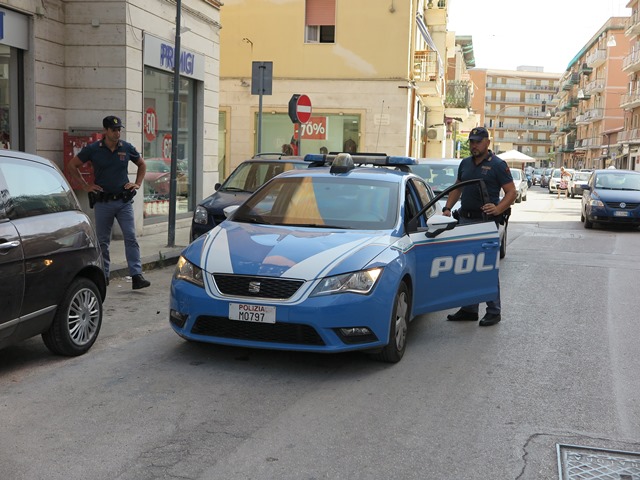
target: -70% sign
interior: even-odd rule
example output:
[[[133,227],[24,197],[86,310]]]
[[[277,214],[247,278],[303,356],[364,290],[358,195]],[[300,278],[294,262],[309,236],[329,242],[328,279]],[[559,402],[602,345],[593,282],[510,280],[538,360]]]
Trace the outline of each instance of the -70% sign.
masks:
[[[302,129],[302,139],[310,139],[323,140],[327,138],[327,117],[311,117],[309,122],[301,125]]]

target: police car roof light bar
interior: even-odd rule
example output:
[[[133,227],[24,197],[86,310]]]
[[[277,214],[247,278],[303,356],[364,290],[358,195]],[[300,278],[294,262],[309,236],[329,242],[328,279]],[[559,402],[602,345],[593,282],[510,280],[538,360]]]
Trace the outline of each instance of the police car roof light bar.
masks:
[[[411,165],[417,164],[416,160],[411,157],[403,156],[389,156],[385,154],[359,154],[349,154],[354,164],[363,165],[388,166]],[[307,154],[304,158],[305,161],[312,162],[319,164],[332,164],[337,157],[345,154]]]

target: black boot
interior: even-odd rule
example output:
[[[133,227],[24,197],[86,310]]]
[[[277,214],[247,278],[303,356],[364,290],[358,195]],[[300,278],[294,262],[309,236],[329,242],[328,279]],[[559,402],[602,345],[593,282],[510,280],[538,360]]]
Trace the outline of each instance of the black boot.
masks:
[[[138,274],[140,275],[133,275],[132,278],[132,289],[140,289],[145,288],[151,285],[149,281],[144,278],[142,274]]]

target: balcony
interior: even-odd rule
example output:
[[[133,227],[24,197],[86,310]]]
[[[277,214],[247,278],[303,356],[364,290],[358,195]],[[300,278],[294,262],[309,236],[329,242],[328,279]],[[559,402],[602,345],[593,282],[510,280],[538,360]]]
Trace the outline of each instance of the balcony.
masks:
[[[623,71],[627,73],[631,73],[640,70],[640,48],[638,48],[637,42],[633,47],[633,51],[628,55],[624,58],[622,67]]]
[[[563,83],[562,88],[564,90],[570,90],[574,87],[573,86],[578,84],[579,82],[579,73],[575,72],[570,74],[566,81]]]
[[[571,131],[576,130],[576,123],[574,122],[569,122],[561,127],[560,130],[561,132],[566,133],[570,132]]]
[[[621,98],[620,107],[627,110],[632,109],[640,105],[640,93],[625,93]]]
[[[606,49],[598,49],[586,56],[586,65],[592,68],[596,68],[600,66],[605,63],[607,57],[607,53]]]
[[[580,74],[585,75],[589,75],[592,73],[593,69],[594,68],[590,66],[589,67],[587,63],[583,63],[580,68],[579,71]]]
[[[575,150],[575,142],[567,142],[566,144],[562,145],[559,149],[559,151],[563,153],[567,153],[574,152]]]
[[[524,84],[517,83],[497,83],[493,82],[491,83],[487,83],[486,88],[488,90],[499,90],[522,91],[526,91],[528,90],[545,93],[556,93],[558,87],[554,85],[538,85],[528,82]]]
[[[605,80],[602,78],[598,78],[590,82],[585,85],[583,90],[586,95],[590,95],[603,92],[604,90]]]
[[[604,109],[600,108],[596,108],[589,110],[584,113],[584,119],[583,123],[586,124],[591,123],[595,121],[600,120],[603,118]]]
[[[472,85],[470,81],[461,80],[459,81],[448,81],[446,85],[445,108],[458,108],[469,109],[471,106],[471,87]]]
[[[634,12],[628,19],[625,26],[625,36],[632,37],[636,36],[636,35],[640,34],[640,19],[639,12]]]
[[[438,53],[430,50],[425,50],[421,51],[416,51],[414,57],[414,78],[416,85],[418,95],[424,97],[431,96],[442,97],[444,88],[443,73],[438,57]]]

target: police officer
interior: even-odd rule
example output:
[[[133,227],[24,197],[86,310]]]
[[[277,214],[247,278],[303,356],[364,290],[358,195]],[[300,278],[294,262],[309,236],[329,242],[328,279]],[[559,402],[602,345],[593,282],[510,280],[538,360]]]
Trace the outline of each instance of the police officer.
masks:
[[[488,203],[484,202],[480,190],[475,184],[455,190],[449,194],[443,214],[447,216],[451,216],[451,209],[461,197],[461,207],[459,211],[459,222],[462,224],[480,220],[485,215],[493,217],[497,222],[510,207],[516,199],[516,189],[508,165],[489,149],[490,142],[488,130],[482,127],[477,127],[470,132],[469,139],[471,156],[463,159],[460,164],[456,183],[468,180],[480,178],[484,180],[490,199]],[[500,287],[498,282],[498,295],[495,301],[487,302],[486,314],[479,322],[479,326],[491,326],[501,321]],[[475,304],[462,307],[457,313],[448,315],[447,319],[451,321],[467,320],[472,321],[478,320],[479,305]],[[500,199],[501,188],[504,192],[504,197]]]
[[[140,289],[150,286],[150,282],[143,277],[139,244],[136,240],[133,204],[133,197],[143,181],[146,171],[145,161],[133,145],[120,139],[121,131],[124,126],[118,116],[108,116],[103,119],[104,134],[101,140],[86,146],[72,158],[67,168],[69,174],[81,184],[84,191],[88,192],[95,211],[96,230],[103,258],[107,285],[109,281],[110,256],[109,251],[113,222],[116,218],[123,234],[127,261],[133,289]],[[92,162],[96,183],[88,184],[82,176],[78,168],[88,161]],[[129,182],[128,171],[129,160],[137,166],[136,183]]]

